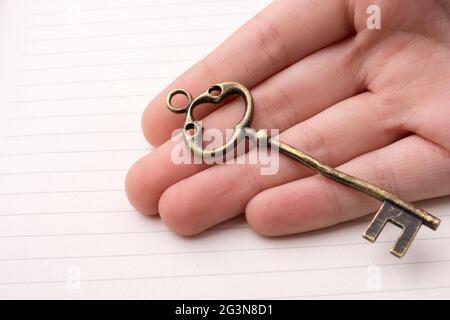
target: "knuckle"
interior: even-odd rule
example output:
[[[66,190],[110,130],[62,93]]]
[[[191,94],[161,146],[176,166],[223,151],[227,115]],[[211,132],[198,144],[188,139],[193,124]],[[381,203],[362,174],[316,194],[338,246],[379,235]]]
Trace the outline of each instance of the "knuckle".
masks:
[[[259,51],[264,53],[268,59],[270,63],[276,65],[280,65],[285,63],[289,61],[288,51],[284,43],[284,42],[276,28],[273,24],[266,19],[262,13],[259,14],[254,17],[254,23],[255,29],[258,35],[258,43]]]

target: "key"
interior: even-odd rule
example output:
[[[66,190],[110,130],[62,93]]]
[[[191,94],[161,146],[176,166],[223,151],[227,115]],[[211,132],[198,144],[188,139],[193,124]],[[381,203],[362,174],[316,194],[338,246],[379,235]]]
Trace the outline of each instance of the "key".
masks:
[[[274,138],[269,137],[264,129],[256,130],[250,127],[253,118],[254,108],[252,97],[250,91],[242,85],[236,82],[228,81],[210,87],[194,99],[189,92],[183,89],[172,90],[168,95],[166,103],[169,110],[178,114],[186,114],[183,132],[183,137],[186,144],[195,155],[205,158],[222,157],[233,150],[245,138],[252,140],[259,146],[267,146],[295,160],[318,173],[341,184],[384,202],[362,237],[374,243],[387,223],[391,223],[403,229],[402,233],[390,252],[395,256],[401,258],[406,254],[421,226],[424,225],[436,231],[441,223],[440,219],[421,209],[399,198],[393,194],[375,185],[330,167],[311,156],[293,147]],[[203,127],[199,122],[195,121],[193,111],[199,105],[206,103],[220,104],[225,98],[236,94],[243,98],[245,105],[245,111],[243,117],[235,126],[233,134],[223,146],[213,149],[204,149],[202,143]],[[172,105],[173,97],[180,94],[187,98],[187,103],[182,107],[178,108]]]

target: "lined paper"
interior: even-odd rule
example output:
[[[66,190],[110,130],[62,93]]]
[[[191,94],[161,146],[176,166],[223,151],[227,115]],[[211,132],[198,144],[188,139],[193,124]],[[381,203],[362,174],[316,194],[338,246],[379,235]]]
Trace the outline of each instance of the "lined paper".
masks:
[[[240,217],[193,238],[183,238],[172,233],[158,219],[141,216],[127,202],[123,186],[127,168],[137,159],[152,150],[140,133],[140,115],[150,99],[177,75],[206,54],[234,30],[267,4],[267,0],[227,1],[228,6],[217,0],[78,0],[0,0],[0,84],[1,138],[0,165],[0,299],[23,298],[253,298],[257,299],[344,298],[450,298],[450,198],[438,199],[420,204],[443,219],[438,233],[423,228],[406,258],[398,261],[387,252],[400,231],[390,226],[376,244],[368,244],[361,236],[368,219],[354,221],[322,231],[277,239],[268,239],[256,235]]]

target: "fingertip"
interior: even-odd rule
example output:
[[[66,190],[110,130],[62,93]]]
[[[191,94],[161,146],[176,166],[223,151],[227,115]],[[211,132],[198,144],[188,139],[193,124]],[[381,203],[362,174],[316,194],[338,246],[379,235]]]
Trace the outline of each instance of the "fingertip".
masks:
[[[144,167],[145,165],[144,157],[133,164],[133,165],[129,170],[126,177],[125,182],[125,188],[127,197],[131,205],[138,211],[144,214],[149,215],[153,215],[157,214],[157,199],[152,199],[151,188],[149,188],[145,174],[146,171]]]
[[[199,223],[196,223],[194,214],[184,206],[185,200],[183,191],[176,185],[174,185],[165,190],[159,201],[158,210],[163,221],[171,230],[182,236],[192,236],[204,231]]]
[[[157,147],[161,145],[170,139],[174,130],[181,128],[184,121],[184,117],[174,113],[170,112],[166,106],[166,97],[168,93],[168,88],[151,101],[145,109],[142,115],[141,124],[143,134],[146,139],[152,146]]]
[[[309,192],[307,188],[304,190],[292,190],[292,185],[288,184],[272,188],[262,192],[250,200],[246,208],[246,217],[249,224],[257,233],[266,236],[281,236],[310,231],[316,229],[320,226],[323,226],[323,216],[321,216],[321,199],[316,194]]]
[[[266,191],[263,191],[251,199],[247,204],[245,209],[245,213],[246,219],[251,228],[259,234],[265,236],[275,236],[280,235],[278,226],[280,222],[279,221],[279,217],[273,209],[275,205],[270,197],[265,196]]]
[[[142,115],[141,122],[142,131],[145,138],[151,145],[155,147],[159,146],[169,139],[166,126],[163,123],[161,112],[162,107],[158,101],[158,98],[156,98],[150,102],[144,111]],[[165,116],[170,116],[169,114]]]

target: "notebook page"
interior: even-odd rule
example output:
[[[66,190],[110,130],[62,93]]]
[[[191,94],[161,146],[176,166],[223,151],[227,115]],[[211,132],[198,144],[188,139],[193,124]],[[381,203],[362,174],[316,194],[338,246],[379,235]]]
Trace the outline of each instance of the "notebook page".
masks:
[[[0,216],[0,298],[268,298],[329,298],[342,297],[365,298],[450,298],[450,198],[424,202],[420,205],[442,218],[442,225],[437,233],[423,227],[406,258],[400,261],[387,253],[400,231],[389,226],[376,244],[370,244],[360,237],[369,220],[353,221],[333,228],[301,235],[270,240],[256,235],[241,218],[226,223],[193,238],[183,238],[172,233],[156,218],[143,217],[128,204],[123,187],[126,170],[135,160],[151,151],[140,131],[140,115],[150,99],[176,76],[212,49],[234,30],[267,4],[267,0],[227,1],[227,6],[217,0],[78,0],[0,0],[1,85]]]

